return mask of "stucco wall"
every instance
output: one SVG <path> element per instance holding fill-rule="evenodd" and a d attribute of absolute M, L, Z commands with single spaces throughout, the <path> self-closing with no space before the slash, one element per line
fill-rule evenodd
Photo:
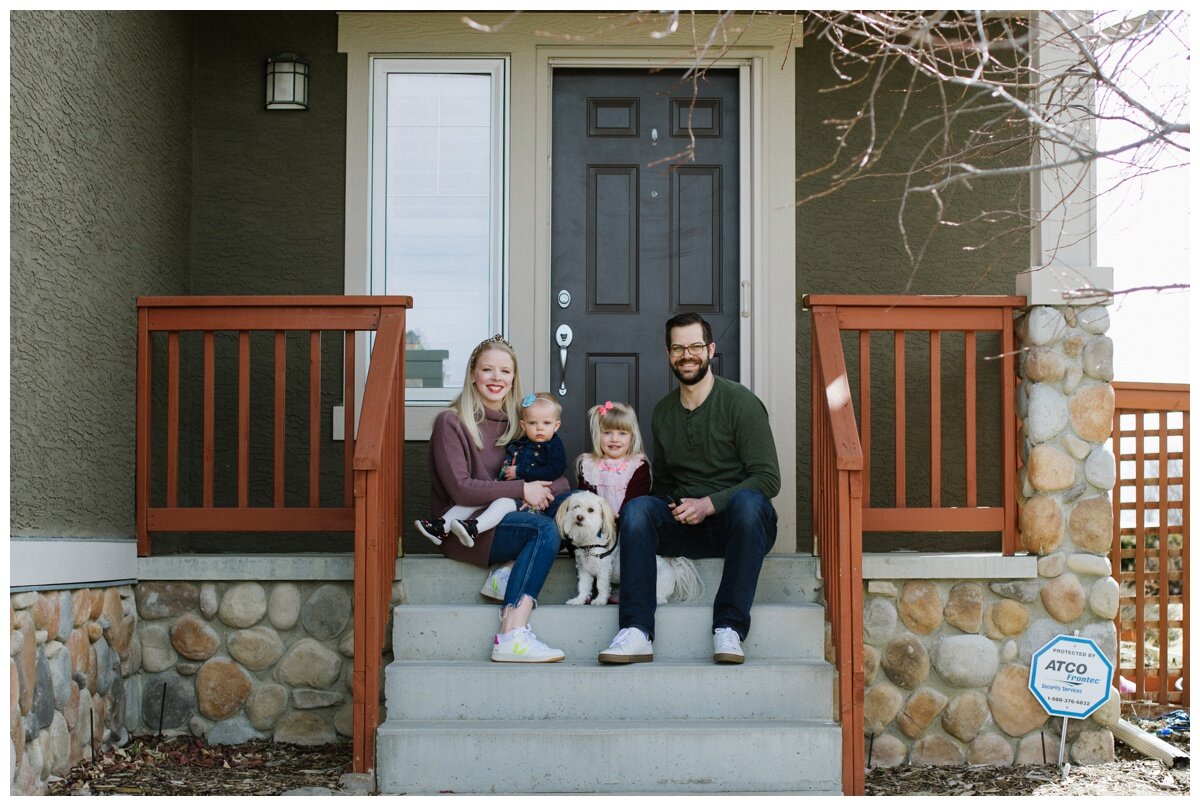
<path fill-rule="evenodd" d="M 181 13 L 17 12 L 11 14 L 11 398 L 11 528 L 14 533 L 36 535 L 130 535 L 133 531 L 135 329 L 137 294 L 183 294 L 187 288 L 190 192 L 190 38 L 187 17 Z"/>
<path fill-rule="evenodd" d="M 799 550 L 811 548 L 803 536 L 811 521 L 810 354 L 809 313 L 800 307 L 802 294 L 1013 294 L 1015 273 L 1028 267 L 1028 234 L 1021 232 L 1003 234 L 1010 225 L 977 221 L 966 227 L 937 227 L 934 207 L 925 200 L 912 201 L 904 222 L 912 238 L 927 248 L 919 266 L 913 269 L 903 251 L 897 214 L 904 178 L 898 176 L 853 183 L 825 197 L 797 206 L 797 443 Z M 833 153 L 836 130 L 825 121 L 845 116 L 859 98 L 854 91 L 820 92 L 835 85 L 826 44 L 808 39 L 796 52 L 797 90 L 797 173 L 802 175 L 825 164 Z M 925 138 L 910 128 L 930 116 L 937 94 L 902 92 L 909 75 L 901 68 L 877 95 L 880 130 L 888 130 L 907 103 L 908 109 L 877 170 L 881 173 L 905 171 Z M 908 492 L 911 505 L 928 496 L 928 366 L 917 334 L 911 334 L 906 371 L 912 393 L 908 397 Z M 1027 180 L 1020 178 L 978 183 L 973 190 L 946 194 L 947 219 L 970 221 L 982 210 L 1027 207 Z M 999 445 L 998 408 L 998 396 L 980 403 L 979 455 L 995 455 Z M 956 481 L 952 468 L 962 468 L 962 442 L 945 437 L 943 463 L 948 498 Z M 874 464 L 892 462 L 891 427 L 875 426 Z M 872 354 L 877 377 L 891 377 L 891 343 L 875 339 Z M 890 385 L 874 383 L 872 404 L 877 416 L 885 416 L 892 406 Z M 998 381 L 997 362 L 985 362 L 979 367 L 981 391 Z M 890 473 L 872 473 L 875 500 L 889 497 Z M 956 548 L 999 546 L 996 538 L 954 538 Z M 797 183 L 797 200 L 821 191 L 822 180 L 815 178 Z M 945 423 L 953 422 L 960 396 L 943 395 Z M 998 480 L 987 462 L 979 466 L 981 493 Z M 961 364 L 951 364 L 948 356 L 943 366 L 944 382 L 952 383 L 951 371 L 961 378 Z M 927 542 L 922 547 L 937 551 L 949 546 Z M 1010 158 L 1022 160 L 1015 149 Z"/>

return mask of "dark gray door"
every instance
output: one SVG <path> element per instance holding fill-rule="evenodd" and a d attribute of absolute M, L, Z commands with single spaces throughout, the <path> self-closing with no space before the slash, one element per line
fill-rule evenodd
<path fill-rule="evenodd" d="M 553 92 L 551 298 L 552 389 L 564 406 L 562 434 L 571 460 L 590 445 L 585 413 L 594 404 L 608 400 L 628 402 L 637 409 L 648 452 L 651 444 L 650 418 L 654 404 L 675 385 L 665 354 L 663 326 L 667 319 L 680 312 L 699 312 L 711 323 L 718 350 L 711 367 L 722 376 L 739 380 L 739 219 L 738 76 L 735 70 L 709 70 L 694 96 L 692 82 L 679 71 L 561 69 L 554 72 Z M 571 331 L 564 376 L 561 372 L 561 338 L 564 326 Z M 695 160 L 687 161 L 678 155 L 690 146 L 689 123 L 695 146 Z"/>

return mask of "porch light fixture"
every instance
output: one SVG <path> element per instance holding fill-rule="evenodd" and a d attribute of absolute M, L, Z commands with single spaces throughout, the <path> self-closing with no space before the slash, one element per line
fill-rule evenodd
<path fill-rule="evenodd" d="M 269 110 L 306 110 L 308 106 L 309 63 L 301 59 L 295 53 L 283 53 L 266 61 L 266 95 L 265 108 Z"/>

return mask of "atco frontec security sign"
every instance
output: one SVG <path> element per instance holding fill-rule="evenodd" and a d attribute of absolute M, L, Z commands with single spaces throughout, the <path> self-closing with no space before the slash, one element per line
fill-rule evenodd
<path fill-rule="evenodd" d="M 1114 670 L 1111 663 L 1092 639 L 1059 635 L 1040 648 L 1032 657 L 1029 688 L 1050 715 L 1082 719 L 1093 713 L 1108 699 Z"/>

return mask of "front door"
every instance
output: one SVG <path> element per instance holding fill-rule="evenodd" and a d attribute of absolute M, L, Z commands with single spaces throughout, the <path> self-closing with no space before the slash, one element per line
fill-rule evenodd
<path fill-rule="evenodd" d="M 738 71 L 709 70 L 696 89 L 680 70 L 616 69 L 556 69 L 553 90 L 551 294 L 551 390 L 564 406 L 562 434 L 570 461 L 590 447 L 585 411 L 596 403 L 608 400 L 630 403 L 637 409 L 648 454 L 652 445 L 650 421 L 654 404 L 676 385 L 665 355 L 663 323 L 678 312 L 698 312 L 711 324 L 717 348 L 712 370 L 725 377 L 739 380 L 739 218 Z M 686 161 L 684 153 L 694 141 L 695 159 Z"/>

